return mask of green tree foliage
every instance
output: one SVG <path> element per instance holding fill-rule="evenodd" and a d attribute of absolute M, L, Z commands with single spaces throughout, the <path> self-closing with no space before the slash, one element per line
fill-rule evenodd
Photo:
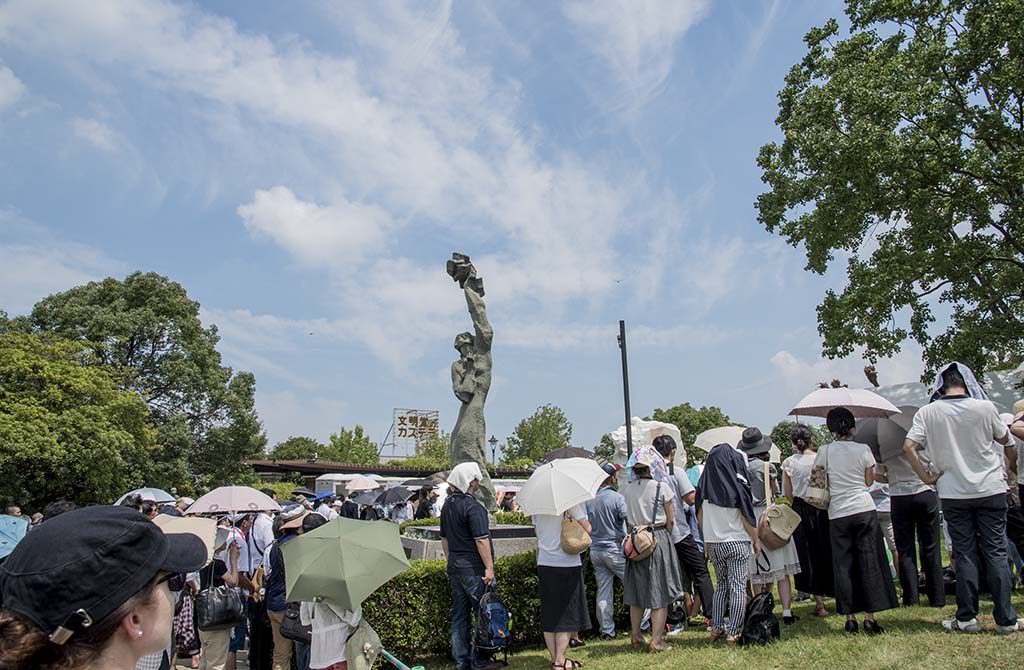
<path fill-rule="evenodd" d="M 708 429 L 735 424 L 730 419 L 720 408 L 714 406 L 708 407 L 703 406 L 698 409 L 688 403 L 684 403 L 667 409 L 655 409 L 650 419 L 673 424 L 679 429 L 683 440 L 689 463 L 702 463 L 706 458 L 707 454 L 694 446 L 696 436 Z"/>
<path fill-rule="evenodd" d="M 771 431 L 770 436 L 774 444 L 779 448 L 782 460 L 786 459 L 794 452 L 790 438 L 791 431 L 799 423 L 794 421 L 785 420 L 778 423 Z M 814 444 L 819 447 L 833 441 L 832 435 L 825 426 L 808 426 L 813 434 Z"/>
<path fill-rule="evenodd" d="M 521 467 L 531 465 L 549 452 L 569 445 L 572 433 L 572 425 L 560 408 L 549 403 L 538 408 L 531 416 L 521 420 L 514 430 L 513 435 L 508 437 L 503 452 L 502 464 L 511 467 Z"/>
<path fill-rule="evenodd" d="M 105 368 L 91 364 L 93 353 L 79 343 L 10 331 L 0 334 L 0 481 L 5 495 L 27 509 L 38 509 L 56 497 L 66 497 L 80 504 L 113 502 L 119 495 L 146 482 L 155 445 L 153 429 L 147 425 L 147 406 L 135 392 L 121 390 Z"/>
<path fill-rule="evenodd" d="M 269 458 L 276 460 L 307 460 L 313 458 L 323 458 L 328 450 L 327 446 L 310 437 L 302 436 L 293 436 L 275 445 L 269 452 Z"/>
<path fill-rule="evenodd" d="M 861 347 L 870 361 L 897 352 L 909 336 L 921 344 L 929 368 L 951 359 L 962 360 L 977 370 L 1018 363 L 1024 355 L 1024 86 L 1024 0 L 846 0 L 851 32 L 843 40 L 836 20 L 806 34 L 807 55 L 789 71 L 780 94 L 777 122 L 784 139 L 762 146 L 758 162 L 769 190 L 758 198 L 759 220 L 767 229 L 806 249 L 807 269 L 822 275 L 837 257 L 847 258 L 847 288 L 828 292 L 817 313 L 825 356 L 846 356 Z M 953 315 L 945 331 L 934 327 L 936 304 Z"/>
<path fill-rule="evenodd" d="M 604 434 L 601 438 L 599 443 L 593 450 L 597 456 L 604 459 L 609 462 L 614 462 L 615 450 L 615 446 L 609 434 Z"/>
<path fill-rule="evenodd" d="M 91 355 L 88 363 L 105 367 L 122 389 L 136 392 L 148 405 L 151 421 L 158 430 L 161 449 L 156 455 L 155 479 L 150 484 L 187 489 L 193 484 L 208 485 L 251 481 L 252 474 L 239 461 L 261 455 L 266 439 L 253 407 L 255 381 L 250 373 L 233 374 L 231 369 L 221 365 L 216 327 L 203 328 L 199 318 L 199 304 L 189 299 L 183 287 L 157 274 L 136 272 L 121 281 L 111 278 L 87 284 L 46 298 L 36 304 L 28 320 L 34 331 L 85 343 Z"/>
<path fill-rule="evenodd" d="M 338 432 L 331 435 L 329 447 L 322 459 L 351 464 L 379 464 L 379 449 L 377 444 L 371 441 L 364 431 L 363 427 L 357 424 L 352 431 L 342 426 Z"/>
<path fill-rule="evenodd" d="M 437 471 L 449 469 L 451 464 L 450 447 L 451 435 L 442 430 L 437 434 L 417 445 L 415 455 L 399 462 L 403 466 L 427 469 Z"/>

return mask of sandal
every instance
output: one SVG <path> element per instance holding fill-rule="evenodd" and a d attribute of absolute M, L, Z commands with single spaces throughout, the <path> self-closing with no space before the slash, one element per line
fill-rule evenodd
<path fill-rule="evenodd" d="M 639 639 L 631 639 L 631 646 L 638 648 L 646 648 L 649 644 L 646 638 L 642 637 Z"/>
<path fill-rule="evenodd" d="M 563 666 L 564 670 L 576 670 L 580 668 L 583 668 L 584 664 L 582 661 L 566 658 Z"/>
<path fill-rule="evenodd" d="M 814 611 L 815 616 L 820 617 L 825 617 L 829 616 L 829 612 L 825 606 L 815 607 L 815 613 Z"/>
<path fill-rule="evenodd" d="M 662 642 L 661 645 L 655 645 L 652 641 L 647 648 L 649 653 L 653 653 L 672 650 L 672 645 Z"/>
<path fill-rule="evenodd" d="M 738 643 L 740 639 L 739 635 L 734 636 L 726 636 L 725 640 L 727 645 L 730 647 L 735 647 Z"/>
<path fill-rule="evenodd" d="M 585 641 L 579 638 L 571 638 L 569 644 L 569 648 L 577 648 L 586 646 Z"/>
<path fill-rule="evenodd" d="M 710 633 L 710 638 L 712 642 L 716 642 L 720 641 L 724 638 L 725 634 L 725 629 L 719 629 L 717 630 L 712 630 Z"/>

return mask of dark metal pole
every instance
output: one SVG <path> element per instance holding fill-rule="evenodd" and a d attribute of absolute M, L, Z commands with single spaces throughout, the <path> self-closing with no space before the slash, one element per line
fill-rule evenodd
<path fill-rule="evenodd" d="M 623 380 L 623 385 L 626 433 L 627 445 L 627 456 L 631 456 L 632 448 L 631 416 L 628 371 L 627 353 L 625 324 L 624 320 L 620 320 L 618 342 L 621 353 L 621 361 Z"/>

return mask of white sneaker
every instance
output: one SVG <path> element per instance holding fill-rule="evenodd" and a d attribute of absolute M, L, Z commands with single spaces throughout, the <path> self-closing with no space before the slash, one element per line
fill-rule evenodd
<path fill-rule="evenodd" d="M 966 622 L 959 621 L 955 619 L 945 620 L 942 623 L 943 628 L 948 632 L 980 633 L 982 629 L 976 618 Z"/>
<path fill-rule="evenodd" d="M 683 633 L 686 629 L 685 624 L 680 623 L 675 626 L 669 626 L 666 635 L 672 637 L 677 636 Z"/>
<path fill-rule="evenodd" d="M 999 635 L 1008 635 L 1019 631 L 1020 627 L 1020 621 L 1019 619 L 1011 625 L 996 625 L 996 633 Z"/>

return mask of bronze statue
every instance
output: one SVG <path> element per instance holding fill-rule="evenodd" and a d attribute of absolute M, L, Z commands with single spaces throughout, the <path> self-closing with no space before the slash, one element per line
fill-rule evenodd
<path fill-rule="evenodd" d="M 456 336 L 454 345 L 461 357 L 451 365 L 453 392 L 462 405 L 451 438 L 451 463 L 453 467 L 464 462 L 474 461 L 479 465 L 484 477 L 476 493 L 477 498 L 488 511 L 496 512 L 495 492 L 488 473 L 485 452 L 486 433 L 484 407 L 491 382 L 492 361 L 491 352 L 493 332 L 486 315 L 483 284 L 468 256 L 453 252 L 452 259 L 447 262 L 447 272 L 461 287 L 465 295 L 469 312 L 473 322 L 475 333 L 463 332 Z"/>

